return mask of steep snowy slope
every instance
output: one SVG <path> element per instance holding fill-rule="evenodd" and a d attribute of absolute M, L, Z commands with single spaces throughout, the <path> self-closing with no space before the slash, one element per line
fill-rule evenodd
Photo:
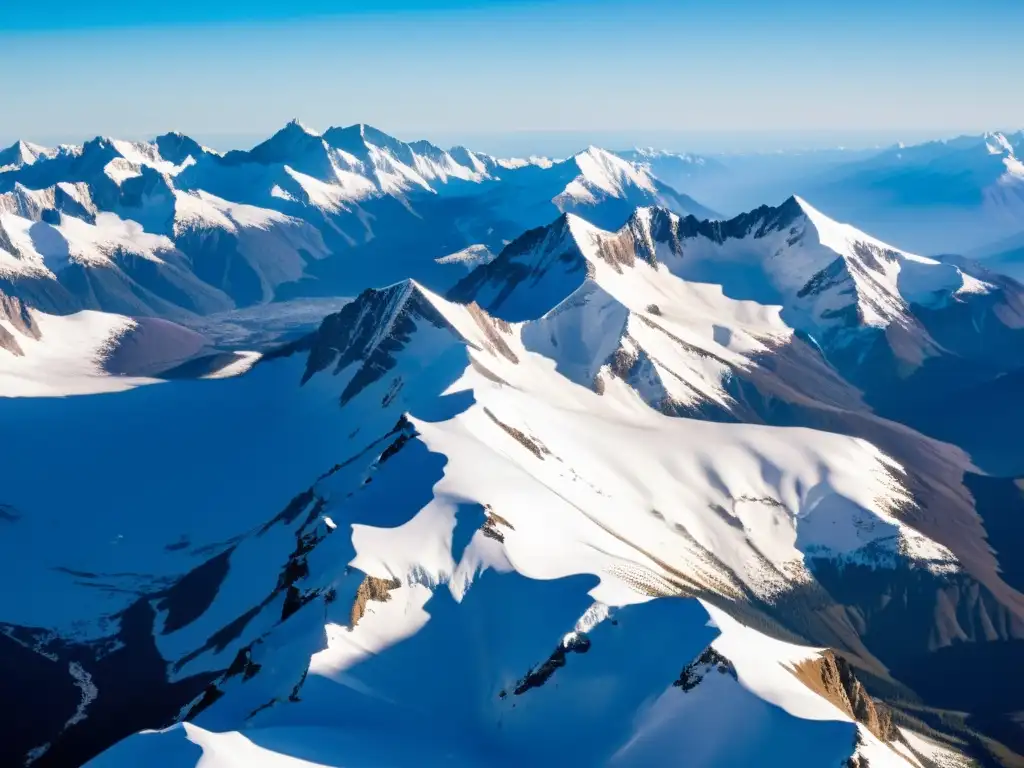
<path fill-rule="evenodd" d="M 927 377 L 949 392 L 970 382 L 972 372 L 983 378 L 1021 364 L 1020 334 L 1024 291 L 1012 281 L 986 282 L 953 265 L 898 251 L 853 228 L 832 221 L 803 201 L 794 197 L 778 208 L 764 207 L 725 222 L 682 219 L 666 211 L 641 209 L 618 233 L 604 232 L 572 216 L 528 233 L 509 245 L 496 260 L 465 277 L 449 294 L 460 301 L 474 300 L 509 321 L 536 317 L 562 302 L 599 268 L 610 277 L 637 262 L 685 279 L 690 288 L 756 304 L 764 312 L 779 307 L 774 334 L 785 328 L 824 350 L 827 359 L 882 408 L 912 394 L 916 385 Z M 727 326 L 721 308 L 707 313 Z M 980 364 L 972 370 L 956 363 L 962 358 Z"/>
<path fill-rule="evenodd" d="M 91 394 L 120 391 L 157 382 L 156 378 L 192 362 L 206 361 L 194 376 L 237 375 L 256 361 L 253 353 L 222 353 L 203 335 L 169 321 L 151 317 L 131 318 L 110 313 L 84 310 L 67 315 L 52 315 L 29 307 L 15 297 L 0 295 L 0 397 L 44 397 Z"/>
<path fill-rule="evenodd" d="M 550 765 L 568 761 L 589 765 L 658 766 L 680 759 L 692 765 L 820 766 L 866 763 L 884 768 L 931 765 L 966 766 L 963 757 L 908 730 L 904 735 L 891 726 L 874 729 L 893 740 L 886 742 L 854 718 L 840 686 L 834 703 L 806 685 L 797 675 L 820 664 L 817 650 L 773 641 L 730 620 L 726 614 L 694 601 L 662 601 L 626 607 L 599 621 L 589 614 L 560 644 L 566 658 L 546 682 L 498 699 L 490 688 L 475 706 L 453 696 L 470 692 L 451 688 L 466 660 L 516 663 L 513 644 L 494 635 L 486 655 L 476 646 L 492 618 L 511 630 L 514 643 L 536 644 L 513 624 L 552 621 L 547 610 L 530 616 L 518 602 L 508 605 L 509 614 L 497 618 L 484 602 L 511 595 L 495 585 L 500 577 L 487 573 L 457 607 L 458 612 L 472 615 L 454 627 L 450 609 L 435 598 L 423 607 L 433 611 L 425 628 L 415 626 L 427 616 L 419 604 L 423 597 L 405 587 L 393 587 L 386 602 L 372 602 L 352 630 L 337 629 L 347 648 L 317 654 L 301 700 L 285 720 L 237 732 L 221 732 L 192 723 L 132 737 L 88 765 L 95 768 L 143 763 L 173 766 L 312 766 L 437 765 L 474 766 Z M 399 674 L 387 674 L 369 653 L 404 623 L 420 631 L 404 642 L 419 645 L 382 654 Z M 366 679 L 405 702 L 412 687 L 424 701 L 411 709 L 377 699 L 356 685 Z M 634 651 L 639 646 L 696 657 L 682 668 L 654 652 L 645 659 Z M 552 585 L 528 597 L 552 599 Z M 461 730 L 468 725 L 486 732 L 484 739 Z M 395 722 L 401 723 L 401 738 L 393 738 Z M 436 622 L 445 622 L 444 631 L 431 632 Z M 367 712 L 380 709 L 380 721 Z M 440 675 L 429 675 L 444 661 Z M 710 647 L 699 647 L 717 634 Z M 634 709 L 644 693 L 649 699 Z M 516 698 L 518 711 L 507 703 Z"/>
<path fill-rule="evenodd" d="M 572 212 L 601 227 L 618 228 L 637 206 L 662 206 L 681 215 L 693 214 L 707 219 L 717 215 L 687 196 L 676 191 L 657 179 L 644 168 L 598 147 L 590 147 L 570 158 L 547 167 L 529 166 L 505 172 L 503 182 L 484 198 L 495 210 L 519 223 L 523 228 L 536 226 L 548 221 L 559 212 Z"/>
<path fill-rule="evenodd" d="M 199 751 L 179 739 L 187 733 L 232 765 L 284 754 L 327 765 L 406 761 L 381 741 L 352 735 L 384 731 L 400 717 L 418 754 L 439 759 L 457 748 L 467 764 L 512 762 L 659 765 L 658 754 L 697 740 L 707 766 L 758 752 L 789 765 L 797 745 L 829 763 L 873 747 L 897 764 L 916 765 L 903 742 L 851 708 L 849 715 L 806 690 L 794 668 L 817 652 L 742 641 L 729 657 L 730 615 L 817 646 L 811 606 L 774 613 L 782 597 L 810 589 L 828 563 L 939 583 L 968 578 L 952 551 L 905 522 L 916 503 L 906 469 L 862 439 L 820 432 L 670 418 L 646 406 L 629 385 L 611 377 L 601 394 L 562 375 L 566 360 L 532 350 L 536 324 L 509 325 L 408 282 L 364 295 L 324 321 L 319 331 L 228 381 L 169 383 L 93 398 L 0 407 L 6 435 L 20 446 L 3 499 L 12 519 L 3 540 L 5 576 L 34 586 L 2 603 L 7 672 L 32 664 L 52 694 L 52 705 L 4 747 L 15 760 L 31 752 L 40 767 L 82 760 L 128 732 L 189 716 L 197 725 L 128 742 L 108 760 L 195 765 Z M 41 483 L 38 460 L 51 420 L 59 420 L 67 447 L 91 445 L 58 485 Z M 706 611 L 724 632 L 716 647 L 734 666 L 693 687 L 708 659 L 689 665 L 714 638 Z M 693 711 L 724 713 L 718 731 L 693 720 Z M 856 716 L 888 742 L 878 745 L 851 721 Z M 107 469 L 116 455 L 119 489 L 110 494 Z M 129 456 L 120 447 L 144 438 L 149 451 Z M 189 477 L 188 485 L 159 482 L 167 476 Z M 107 425 L 103 442 L 94 440 L 97 422 Z M 41 589 L 61 599 L 34 599 Z M 860 646 L 858 664 L 873 658 Z"/>
<path fill-rule="evenodd" d="M 147 233 L 135 222 L 107 213 L 97 214 L 92 224 L 70 215 L 59 214 L 49 222 L 37 221 L 6 213 L 0 213 L 0 293 L 24 300 L 27 304 L 53 314 L 68 314 L 81 309 L 95 309 L 130 315 L 156 315 L 171 318 L 191 312 L 203 313 L 231 306 L 231 298 L 197 278 L 187 257 L 166 237 Z"/>
<path fill-rule="evenodd" d="M 532 349 L 558 361 L 559 371 L 577 383 L 602 390 L 611 376 L 628 382 L 648 404 L 671 414 L 687 414 L 727 420 L 760 421 L 765 416 L 755 396 L 759 388 L 768 396 L 795 402 L 813 401 L 852 408 L 860 408 L 860 396 L 824 365 L 816 351 L 799 340 L 779 316 L 778 309 L 728 298 L 719 287 L 684 282 L 658 266 L 656 238 L 665 235 L 664 226 L 678 220 L 662 210 L 643 209 L 617 234 L 602 232 L 571 215 L 509 246 L 501 256 L 507 263 L 495 269 L 481 268 L 464 280 L 452 295 L 465 299 L 471 296 L 501 316 L 515 320 L 539 317 L 524 333 L 524 341 Z M 533 261 L 532 273 L 519 259 Z"/>
<path fill-rule="evenodd" d="M 80 148 L 62 148 L 58 154 L 17 171 L 0 176 L 0 209 L 37 223 L 42 231 L 47 223 L 66 231 L 78 221 L 97 225 L 97 232 L 114 228 L 133 231 L 132 240 L 137 247 L 124 252 L 174 252 L 174 267 L 191 274 L 176 280 L 173 297 L 164 289 L 155 289 L 160 299 L 186 311 L 203 313 L 234 304 L 243 305 L 270 300 L 281 283 L 296 281 L 304 276 L 307 263 L 329 254 L 320 233 L 308 224 L 273 211 L 233 203 L 201 191 L 187 193 L 175 188 L 181 171 L 197 164 L 193 151 L 202 159 L 220 157 L 183 136 L 170 134 L 148 144 L 97 138 Z M 69 305 L 173 316 L 172 312 L 143 295 L 137 303 L 146 309 L 130 309 L 124 303 L 109 305 L 86 292 L 85 288 L 65 284 Z M 90 234 L 90 228 L 77 227 L 77 236 L 106 241 L 106 251 L 122 248 L 105 234 Z M 153 292 L 146 278 L 131 274 L 131 278 Z M 175 160 L 165 159 L 160 152 L 165 152 Z M 220 295 L 212 305 L 211 295 Z"/>

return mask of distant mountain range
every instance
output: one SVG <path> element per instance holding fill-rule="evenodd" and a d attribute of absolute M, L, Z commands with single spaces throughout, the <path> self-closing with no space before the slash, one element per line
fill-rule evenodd
<path fill-rule="evenodd" d="M 543 223 L 561 211 L 583 212 L 601 225 L 618 226 L 637 205 L 661 205 L 677 212 L 709 216 L 713 213 L 662 183 L 636 165 L 594 146 L 565 161 L 501 160 L 461 148 L 445 151 L 426 142 L 404 143 L 368 126 L 334 127 L 320 136 L 295 121 L 250 151 L 219 154 L 180 134 L 166 134 L 147 144 L 99 138 L 80 146 L 50 150 L 19 143 L 5 152 L 0 181 L 0 278 L 12 293 L 32 294 L 34 303 L 62 313 L 82 308 L 159 315 L 205 313 L 234 306 L 248 306 L 284 296 L 349 294 L 411 275 L 439 289 L 460 275 L 444 258 L 472 246 L 496 250 L 525 228 Z"/>
<path fill-rule="evenodd" d="M 992 266 L 1020 276 L 1019 258 L 1013 257 L 1024 237 L 1024 133 L 991 133 L 907 146 L 901 144 L 875 150 L 792 152 L 705 157 L 650 150 L 638 150 L 622 153 L 668 183 L 701 199 L 727 214 L 736 214 L 760 202 L 779 200 L 793 193 L 802 195 L 833 216 L 914 252 L 930 254 L 956 253 L 992 260 Z"/>
<path fill-rule="evenodd" d="M 1024 651 L 1024 533 L 1018 385 L 1024 365 L 1024 285 L 965 256 L 928 257 L 890 245 L 793 194 L 733 216 L 717 215 L 683 192 L 735 170 L 728 163 L 650 150 L 616 154 L 592 147 L 564 160 L 511 160 L 395 139 L 363 124 L 316 133 L 295 122 L 251 150 L 218 154 L 177 133 L 144 144 L 99 138 L 80 147 L 15 146 L 0 158 L 0 423 L 8 450 L 0 461 L 0 678 L 17 710 L 1 733 L 0 763 L 39 768 L 382 766 L 808 766 L 918 768 L 1018 765 L 1024 752 L 1019 674 Z M 895 160 L 879 157 L 856 174 L 886 173 Z"/>

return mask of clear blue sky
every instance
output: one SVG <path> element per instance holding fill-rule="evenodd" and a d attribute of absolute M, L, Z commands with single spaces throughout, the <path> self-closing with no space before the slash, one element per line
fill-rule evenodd
<path fill-rule="evenodd" d="M 315 127 L 366 121 L 405 138 L 426 137 L 443 141 L 536 133 L 648 138 L 658 135 L 868 135 L 882 138 L 1024 127 L 1024 103 L 1019 77 L 1024 68 L 1024 0 L 815 0 L 588 0 L 476 2 L 469 0 L 160 0 L 153 2 L 52 0 L 44 5 L 0 0 L 0 70 L 3 76 L 0 140 L 72 141 L 103 133 L 137 139 L 175 128 L 219 144 L 248 143 L 296 116 Z"/>

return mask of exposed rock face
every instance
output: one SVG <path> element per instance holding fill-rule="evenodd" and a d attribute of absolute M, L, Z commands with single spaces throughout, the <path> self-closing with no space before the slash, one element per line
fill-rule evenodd
<path fill-rule="evenodd" d="M 494 315 L 496 308 L 504 307 L 497 316 L 508 321 L 526 320 L 530 313 L 524 311 L 519 302 L 513 302 L 514 306 L 504 306 L 507 300 L 522 289 L 531 291 L 531 299 L 550 308 L 566 297 L 560 283 L 558 289 L 545 292 L 545 286 L 553 276 L 562 276 L 581 284 L 588 274 L 588 264 L 575 239 L 567 216 L 563 215 L 551 224 L 527 231 L 507 245 L 494 260 L 475 269 L 449 290 L 447 298 L 460 303 L 479 302 L 488 313 Z"/>
<path fill-rule="evenodd" d="M 505 423 L 498 419 L 488 408 L 484 408 L 484 413 L 489 418 L 503 430 L 532 453 L 539 459 L 544 460 L 545 455 L 549 455 L 550 452 L 543 444 L 527 435 L 520 430 Z"/>
<path fill-rule="evenodd" d="M 10 324 L 18 334 L 34 339 L 41 339 L 41 332 L 25 303 L 17 297 L 0 293 L 0 321 L 4 321 Z M 24 352 L 18 340 L 16 335 L 3 326 L 0 326 L 0 348 L 16 356 L 23 356 Z"/>
<path fill-rule="evenodd" d="M 470 315 L 484 333 L 488 346 L 488 351 L 499 354 L 514 363 L 519 363 L 518 359 L 503 336 L 511 333 L 511 327 L 508 322 L 498 319 L 493 319 L 484 312 L 474 301 L 467 305 Z"/>
<path fill-rule="evenodd" d="M 494 512 L 490 505 L 485 505 L 486 518 L 480 529 L 483 535 L 504 544 L 505 535 L 501 528 L 514 531 L 514 526 L 501 516 Z"/>
<path fill-rule="evenodd" d="M 327 317 L 316 332 L 279 352 L 282 356 L 307 348 L 309 352 L 303 383 L 307 382 L 312 376 L 333 366 L 334 374 L 339 373 L 354 362 L 361 367 L 343 391 L 340 399 L 342 406 L 364 389 L 387 374 L 395 366 L 396 356 L 409 342 L 413 334 L 420 325 L 449 329 L 452 333 L 457 333 L 415 283 L 408 281 L 379 290 L 368 289 L 338 312 Z"/>
<path fill-rule="evenodd" d="M 4 327 L 0 326 L 0 348 L 18 357 L 24 356 L 24 352 L 14 335 L 9 332 Z"/>
<path fill-rule="evenodd" d="M 19 332 L 34 339 L 39 339 L 41 335 L 40 329 L 31 315 L 25 303 L 17 297 L 0 294 L 0 319 L 9 323 Z"/>
<path fill-rule="evenodd" d="M 544 685 L 558 669 L 566 666 L 566 658 L 568 653 L 586 654 L 590 649 L 592 643 L 585 633 L 575 632 L 567 636 L 546 661 L 534 668 L 519 682 L 514 690 L 514 694 L 519 696 L 534 688 L 538 688 Z"/>
<path fill-rule="evenodd" d="M 349 627 L 354 628 L 365 614 L 367 605 L 369 601 L 388 602 L 391 598 L 390 592 L 401 586 L 401 582 L 396 578 L 388 579 L 382 579 L 367 575 L 357 589 L 354 601 L 351 609 Z"/>
<path fill-rule="evenodd" d="M 699 685 L 702 680 L 714 669 L 721 674 L 728 674 L 735 679 L 737 674 L 733 665 L 729 660 L 709 645 L 698 657 L 684 667 L 678 679 L 673 682 L 673 686 L 678 687 L 684 692 L 689 692 Z"/>
<path fill-rule="evenodd" d="M 893 723 L 889 712 L 871 698 L 855 675 L 852 666 L 842 657 L 827 648 L 818 658 L 799 663 L 792 671 L 807 686 L 816 693 L 824 697 L 864 726 L 882 741 L 889 742 L 899 738 L 899 733 Z"/>

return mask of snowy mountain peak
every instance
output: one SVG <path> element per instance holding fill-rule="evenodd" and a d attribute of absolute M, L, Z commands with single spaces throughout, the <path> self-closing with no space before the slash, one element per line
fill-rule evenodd
<path fill-rule="evenodd" d="M 166 133 L 156 137 L 153 142 L 162 158 L 178 166 L 183 165 L 190 156 L 196 161 L 205 154 L 216 154 L 210 149 L 200 144 L 190 137 L 180 132 L 175 131 Z"/>
<path fill-rule="evenodd" d="M 293 119 L 268 139 L 254 147 L 247 152 L 240 152 L 236 151 L 228 153 L 227 157 L 245 156 L 262 163 L 287 162 L 296 155 L 308 152 L 314 147 L 323 145 L 323 138 L 317 133 L 308 128 L 297 120 Z"/>
<path fill-rule="evenodd" d="M 331 127 L 322 135 L 329 145 L 342 150 L 350 152 L 358 157 L 365 155 L 369 147 L 374 146 L 393 151 L 409 146 L 406 143 L 368 124 L 362 123 L 341 127 Z"/>
<path fill-rule="evenodd" d="M 570 179 L 552 201 L 558 209 L 563 211 L 581 209 L 581 212 L 596 206 L 608 207 L 608 214 L 594 221 L 605 228 L 618 227 L 637 206 L 659 206 L 668 208 L 682 215 L 690 214 L 704 218 L 717 218 L 717 214 L 655 178 L 642 164 L 625 159 L 617 154 L 592 146 L 566 160 L 551 167 L 567 175 L 575 170 L 575 176 Z M 612 216 L 613 209 L 618 215 Z"/>
<path fill-rule="evenodd" d="M 20 140 L 9 147 L 0 151 L 0 173 L 16 170 L 36 162 L 39 158 L 52 156 L 56 151 L 52 149 Z"/>
<path fill-rule="evenodd" d="M 282 130 L 292 132 L 301 132 L 311 136 L 320 136 L 319 132 L 309 127 L 297 118 L 292 118 Z"/>
<path fill-rule="evenodd" d="M 653 206 L 643 206 L 637 208 L 626 223 L 628 227 L 650 234 L 660 231 L 667 227 L 669 228 L 678 229 L 681 221 L 680 215 L 663 207 Z"/>
<path fill-rule="evenodd" d="M 592 146 L 574 156 L 574 160 L 581 172 L 583 181 L 612 196 L 619 197 L 623 195 L 626 187 L 632 185 L 649 192 L 654 192 L 654 181 L 647 172 L 606 150 Z"/>
<path fill-rule="evenodd" d="M 873 344 L 872 330 L 882 332 L 896 356 L 914 369 L 941 349 L 914 314 L 912 306 L 937 309 L 959 301 L 966 295 L 991 293 L 995 288 L 951 265 L 900 251 L 848 225 L 833 220 L 796 195 L 776 207 L 765 206 L 727 221 L 701 221 L 655 207 L 638 208 L 619 231 L 605 231 L 572 214 L 565 214 L 547 227 L 530 231 L 506 247 L 494 261 L 475 270 L 452 289 L 451 297 L 463 301 L 474 299 L 490 311 L 512 322 L 538 316 L 556 306 L 594 274 L 624 274 L 640 263 L 666 269 L 683 280 L 719 285 L 727 298 L 781 308 L 784 323 L 834 348 Z"/>
<path fill-rule="evenodd" d="M 366 145 L 364 124 L 355 124 L 350 126 L 340 127 L 330 127 L 324 133 L 324 138 L 330 146 L 355 154 L 360 153 Z"/>
<path fill-rule="evenodd" d="M 471 150 L 466 147 L 460 145 L 451 148 L 447 151 L 456 162 L 481 174 L 487 173 L 492 169 L 496 167 L 501 167 L 500 162 L 496 158 Z"/>
<path fill-rule="evenodd" d="M 497 350 L 514 358 L 500 339 L 501 327 L 474 306 L 457 305 L 435 294 L 413 280 L 408 279 L 384 288 L 366 290 L 340 311 L 326 318 L 315 333 L 285 350 L 308 349 L 309 355 L 303 382 L 332 366 L 335 374 L 341 374 L 355 364 L 341 398 L 343 405 L 372 383 L 380 379 L 397 365 L 397 357 L 414 343 L 428 345 L 427 357 L 437 355 L 454 344 L 479 349 Z"/>
<path fill-rule="evenodd" d="M 518 321 L 539 317 L 559 304 L 579 288 L 585 280 L 601 269 L 608 268 L 619 274 L 632 268 L 638 260 L 654 265 L 659 259 L 677 251 L 679 218 L 670 212 L 655 207 L 636 210 L 627 223 L 615 233 L 604 230 L 573 213 L 564 213 L 549 225 L 528 231 L 511 243 L 490 263 L 479 267 L 459 282 L 448 295 L 456 301 L 476 301 L 492 313 L 506 320 Z"/>

